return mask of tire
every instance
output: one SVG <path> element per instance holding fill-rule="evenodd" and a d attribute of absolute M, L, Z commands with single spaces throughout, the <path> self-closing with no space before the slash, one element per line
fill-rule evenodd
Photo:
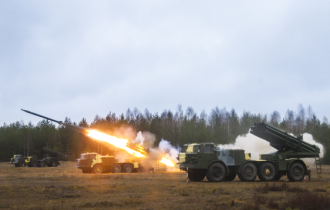
<path fill-rule="evenodd" d="M 59 164 L 55 161 L 53 161 L 51 165 L 51 167 L 57 167 L 58 165 Z"/>
<path fill-rule="evenodd" d="M 258 176 L 261 181 L 274 181 L 277 174 L 277 172 L 276 168 L 274 164 L 270 162 L 266 162 L 259 165 L 258 170 Z"/>
<path fill-rule="evenodd" d="M 242 166 L 241 171 L 239 175 L 240 180 L 242 181 L 251 182 L 255 180 L 257 175 L 257 168 L 253 163 L 249 162 L 247 163 L 246 163 Z"/>
<path fill-rule="evenodd" d="M 305 175 L 305 169 L 301 163 L 297 162 L 295 163 L 293 163 L 290 167 L 288 172 L 288 176 L 289 180 L 294 182 L 301 181 L 302 181 Z"/>
<path fill-rule="evenodd" d="M 82 169 L 82 172 L 85 173 L 92 173 L 92 169 Z"/>
<path fill-rule="evenodd" d="M 112 168 L 112 172 L 115 173 L 120 173 L 122 170 L 121 165 L 117 164 L 115 164 Z"/>
<path fill-rule="evenodd" d="M 19 164 L 15 164 L 15 167 L 20 167 Z"/>
<path fill-rule="evenodd" d="M 126 173 L 132 173 L 133 169 L 133 165 L 131 164 L 125 164 L 123 167 L 123 172 Z"/>
<path fill-rule="evenodd" d="M 102 174 L 103 172 L 103 166 L 99 164 L 98 164 L 94 166 L 93 169 L 93 173 L 96 174 Z"/>
<path fill-rule="evenodd" d="M 226 169 L 224 165 L 220 163 L 214 163 L 210 165 L 206 172 L 206 176 L 208 180 L 208 181 L 213 182 L 220 182 L 224 180 L 226 176 Z"/>
<path fill-rule="evenodd" d="M 198 182 L 202 181 L 205 177 L 205 171 L 194 170 L 188 169 L 188 177 L 190 181 L 194 182 Z"/>
<path fill-rule="evenodd" d="M 32 162 L 31 165 L 31 167 L 38 167 L 38 163 L 36 162 Z"/>
<path fill-rule="evenodd" d="M 232 181 L 236 178 L 236 174 L 235 170 L 231 169 L 229 169 L 228 175 L 225 179 L 224 181 Z"/>

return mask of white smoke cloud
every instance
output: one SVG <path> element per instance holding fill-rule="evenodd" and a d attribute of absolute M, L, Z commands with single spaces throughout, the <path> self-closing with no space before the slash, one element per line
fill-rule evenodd
<path fill-rule="evenodd" d="M 231 144 L 219 145 L 220 149 L 241 149 L 245 150 L 245 153 L 251 153 L 251 159 L 258 160 L 259 158 L 259 154 L 266 154 L 278 151 L 276 149 L 269 145 L 269 142 L 262 139 L 252 134 L 249 133 L 244 136 L 238 136 L 236 139 L 235 144 Z M 304 133 L 303 136 L 303 140 L 308 143 L 313 144 L 314 144 L 320 148 L 320 157 L 323 157 L 324 153 L 324 148 L 322 144 L 318 143 L 314 140 L 312 135 L 308 133 Z M 304 160 L 307 165 L 312 165 L 316 162 L 314 158 L 303 158 L 303 162 Z"/>
<path fill-rule="evenodd" d="M 165 153 L 165 157 L 170 159 L 171 160 L 176 163 L 179 152 L 181 148 L 177 146 L 177 147 L 172 146 L 170 142 L 166 140 L 162 139 L 159 144 L 159 150 L 164 153 Z"/>
<path fill-rule="evenodd" d="M 244 136 L 238 136 L 235 141 L 235 144 L 231 144 L 219 145 L 220 149 L 241 149 L 245 150 L 245 153 L 251 153 L 251 159 L 259 160 L 259 154 L 266 154 L 274 152 L 278 151 L 277 150 L 270 146 L 268 142 L 252 134 L 249 133 Z"/>
<path fill-rule="evenodd" d="M 145 148 L 152 148 L 154 145 L 154 143 L 156 139 L 155 135 L 149 132 L 143 132 L 139 131 L 137 134 L 137 135 L 134 141 L 133 142 L 133 143 L 137 143 L 144 147 Z"/>
<path fill-rule="evenodd" d="M 137 135 L 134 141 L 132 142 L 137 143 L 139 143 L 137 144 L 143 145 L 145 138 L 143 136 L 141 131 L 140 130 L 137 134 Z"/>
<path fill-rule="evenodd" d="M 149 157 L 151 157 L 155 159 L 160 159 L 163 157 L 169 159 L 175 163 L 178 163 L 177 159 L 179 152 L 182 149 L 179 147 L 172 146 L 170 142 L 166 140 L 162 139 L 159 144 L 158 147 L 154 148 L 153 147 L 156 139 L 155 135 L 149 132 L 143 132 L 139 131 L 136 137 L 134 141 L 133 139 L 133 143 L 137 143 L 144 147 L 145 148 L 150 148 Z"/>

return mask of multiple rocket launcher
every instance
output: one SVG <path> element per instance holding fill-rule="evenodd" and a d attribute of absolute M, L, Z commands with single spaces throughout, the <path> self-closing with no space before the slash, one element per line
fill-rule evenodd
<path fill-rule="evenodd" d="M 28 113 L 45 119 L 59 124 L 59 125 L 63 125 L 76 131 L 83 134 L 87 135 L 88 133 L 88 129 L 83 128 L 78 126 L 68 124 L 61 121 L 55 120 L 51 118 L 26 110 L 22 109 L 21 110 Z M 148 152 L 143 149 L 140 145 L 129 144 L 127 143 L 126 147 L 132 150 L 136 151 L 140 153 L 142 153 L 142 155 L 146 155 Z"/>

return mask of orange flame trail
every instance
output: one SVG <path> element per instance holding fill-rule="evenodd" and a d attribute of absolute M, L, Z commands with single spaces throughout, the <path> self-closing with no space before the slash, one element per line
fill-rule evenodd
<path fill-rule="evenodd" d="M 163 163 L 168 166 L 173 167 L 174 167 L 175 164 L 170 160 L 166 158 L 163 157 L 161 161 L 159 162 Z"/>
<path fill-rule="evenodd" d="M 122 139 L 109 135 L 99 132 L 95 130 L 86 130 L 88 136 L 97 140 L 101 141 L 106 142 L 114 146 L 122 149 L 126 151 L 130 154 L 137 157 L 145 157 L 145 155 L 138 151 L 136 151 L 128 147 L 127 148 L 127 144 L 128 140 L 124 139 Z"/>

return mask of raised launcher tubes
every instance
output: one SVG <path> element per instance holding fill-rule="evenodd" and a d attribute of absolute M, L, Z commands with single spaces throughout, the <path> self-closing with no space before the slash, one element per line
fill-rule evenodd
<path fill-rule="evenodd" d="M 265 140 L 269 142 L 271 146 L 279 151 L 274 153 L 268 154 L 264 154 L 260 155 L 260 160 L 282 160 L 294 158 L 315 158 L 317 171 L 318 174 L 322 173 L 320 162 L 319 160 L 320 148 L 315 145 L 310 144 L 304 141 L 301 135 L 297 137 L 291 135 L 272 126 L 265 123 L 256 123 L 251 129 L 250 133 Z"/>
<path fill-rule="evenodd" d="M 59 159 L 66 160 L 67 160 L 67 155 L 51 150 L 45 147 L 43 147 L 42 150 L 43 152 L 48 154 L 52 157 L 55 157 Z"/>

